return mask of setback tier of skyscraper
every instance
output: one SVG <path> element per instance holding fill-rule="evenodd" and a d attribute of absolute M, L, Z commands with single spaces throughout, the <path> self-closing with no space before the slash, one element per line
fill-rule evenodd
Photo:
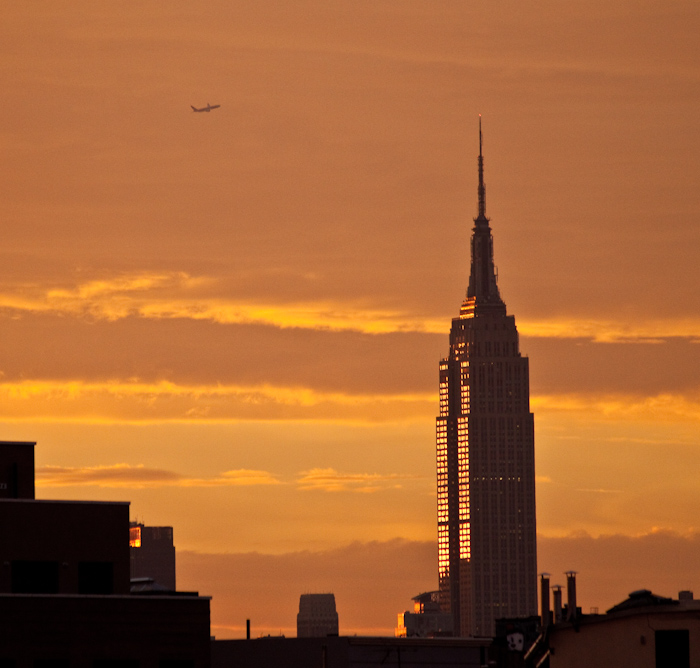
<path fill-rule="evenodd" d="M 498 290 L 491 230 L 486 214 L 481 125 L 480 120 L 478 171 L 478 212 L 471 239 L 471 271 L 467 295 L 458 316 L 452 320 L 449 355 L 440 362 L 440 414 L 437 420 L 437 470 L 439 573 L 441 606 L 453 616 L 455 636 L 493 636 L 496 618 L 537 615 L 534 424 L 529 405 L 529 360 L 520 354 L 514 316 L 508 315 Z"/>

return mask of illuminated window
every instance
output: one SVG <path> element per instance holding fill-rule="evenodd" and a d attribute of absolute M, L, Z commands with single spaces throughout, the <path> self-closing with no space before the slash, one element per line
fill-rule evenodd
<path fill-rule="evenodd" d="M 130 537 L 129 543 L 130 547 L 141 548 L 141 527 L 131 527 L 129 531 L 129 539 Z"/>

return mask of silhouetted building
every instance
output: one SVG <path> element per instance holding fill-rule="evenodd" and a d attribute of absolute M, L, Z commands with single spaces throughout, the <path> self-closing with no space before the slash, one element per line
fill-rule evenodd
<path fill-rule="evenodd" d="M 537 639 L 541 631 L 540 617 L 535 615 L 528 617 L 502 618 L 496 619 L 495 630 L 495 635 L 491 649 L 491 659 L 497 668 L 518 668 L 525 667 L 530 668 L 535 665 L 526 662 L 524 657 L 527 651 Z"/>
<path fill-rule="evenodd" d="M 478 212 L 471 239 L 471 271 L 467 295 L 458 317 L 452 320 L 449 356 L 440 362 L 440 414 L 436 421 L 437 463 L 439 578 L 442 608 L 453 615 L 455 634 L 465 636 L 494 636 L 496 618 L 537 615 L 534 424 L 529 405 L 529 378 L 528 359 L 520 354 L 515 318 L 507 312 L 498 290 L 491 231 L 485 212 L 485 193 L 480 123 Z"/>
<path fill-rule="evenodd" d="M 329 593 L 323 594 L 304 594 L 300 595 L 299 610 L 297 617 L 297 638 L 308 638 L 332 636 L 337 636 L 339 631 L 338 615 L 336 609 L 334 594 Z"/>
<path fill-rule="evenodd" d="M 131 575 L 132 580 L 150 579 L 157 585 L 167 590 L 176 591 L 176 551 L 173 542 L 173 528 L 168 526 L 158 527 L 150 527 L 138 522 L 131 522 L 129 532 Z"/>
<path fill-rule="evenodd" d="M 546 668 L 617 668 L 622 665 L 637 668 L 687 668 L 700 665 L 700 601 L 694 599 L 691 591 L 680 591 L 677 599 L 662 597 L 643 589 L 630 593 L 626 600 L 612 607 L 604 614 L 583 614 L 570 603 L 566 608 L 577 611 L 572 615 L 563 613 L 559 622 L 549 614 L 550 622 L 526 655 L 531 664 Z"/>
<path fill-rule="evenodd" d="M 419 637 L 423 638 L 449 636 L 453 636 L 452 616 L 442 611 L 439 600 L 440 591 L 432 591 L 423 593 L 413 598 L 414 604 L 413 612 L 406 611 L 398 614 L 398 623 L 395 633 L 395 637 Z"/>
<path fill-rule="evenodd" d="M 0 498 L 0 666 L 28 667 L 33 666 L 139 666 L 143 668 L 172 665 L 182 668 L 207 668 L 210 660 L 209 599 L 193 593 L 153 592 L 142 595 L 131 595 L 128 537 L 129 525 L 129 504 L 124 502 L 53 501 L 24 498 Z M 0 471 L 18 470 L 17 490 L 34 489 L 24 477 L 34 478 L 34 469 L 27 464 L 30 448 L 32 463 L 34 443 L 0 443 Z"/>
<path fill-rule="evenodd" d="M 216 640 L 212 642 L 212 668 L 259 668 L 263 667 L 304 668 L 316 667 L 322 668 L 479 668 L 490 665 L 490 640 L 446 638 L 434 639 L 410 638 L 344 637 L 300 638 L 269 637 L 250 640 Z"/>
<path fill-rule="evenodd" d="M 35 499 L 34 468 L 34 450 L 35 442 L 0 441 L 0 499 L 14 499 L 18 498 Z"/>

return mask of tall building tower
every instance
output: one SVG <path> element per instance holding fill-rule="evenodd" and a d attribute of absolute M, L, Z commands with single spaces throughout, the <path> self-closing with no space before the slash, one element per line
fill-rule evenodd
<path fill-rule="evenodd" d="M 498 290 L 491 229 L 486 216 L 481 124 L 479 119 L 478 211 L 471 239 L 471 271 L 467 295 L 458 316 L 452 320 L 449 356 L 440 362 L 440 414 L 437 420 L 437 492 L 440 599 L 443 609 L 453 615 L 455 636 L 494 636 L 496 618 L 537 615 L 536 534 L 534 450 L 534 421 L 529 406 L 529 378 L 528 359 L 520 354 L 514 316 L 508 315 Z"/>

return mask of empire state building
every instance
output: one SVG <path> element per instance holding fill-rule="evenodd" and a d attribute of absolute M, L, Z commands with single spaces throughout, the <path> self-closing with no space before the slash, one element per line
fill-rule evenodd
<path fill-rule="evenodd" d="M 529 359 L 520 355 L 515 318 L 508 314 L 497 285 L 497 274 L 493 258 L 493 242 L 489 220 L 486 216 L 481 124 L 479 120 L 478 211 L 471 237 L 471 269 L 468 290 L 458 316 L 452 320 L 449 355 L 440 362 L 439 375 L 440 412 L 436 426 L 438 542 L 440 600 L 442 609 L 452 614 L 455 636 L 494 636 L 496 618 L 537 615 L 536 532 L 534 451 L 534 421 L 529 405 Z"/>

